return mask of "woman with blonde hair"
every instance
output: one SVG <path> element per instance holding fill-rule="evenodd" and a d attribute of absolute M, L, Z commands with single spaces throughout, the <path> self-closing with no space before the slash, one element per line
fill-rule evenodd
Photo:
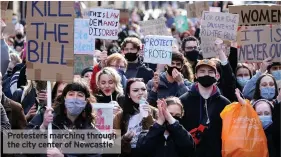
<path fill-rule="evenodd" d="M 127 81 L 127 79 L 125 75 L 125 72 L 127 68 L 128 63 L 127 62 L 123 55 L 122 55 L 118 53 L 113 53 L 115 54 L 112 54 L 105 59 L 101 61 L 104 64 L 99 64 L 95 66 L 94 66 L 92 75 L 90 83 L 91 90 L 92 90 L 94 95 L 95 94 L 98 92 L 96 81 L 96 76 L 99 71 L 103 68 L 107 67 L 111 67 L 115 69 L 117 71 L 121 78 L 121 83 L 123 88 L 125 89 Z"/>
<path fill-rule="evenodd" d="M 105 67 L 107 68 L 103 68 L 100 72 L 97 73 L 96 78 L 96 83 L 98 90 L 98 91 L 95 95 L 95 96 L 97 103 L 108 103 L 112 102 L 116 103 L 116 106 L 119 112 L 120 108 L 119 105 L 121 105 L 122 106 L 124 97 L 123 94 L 123 88 L 121 82 L 121 78 L 117 71 L 114 69 L 110 67 Z M 115 114 L 117 112 L 116 110 Z"/>

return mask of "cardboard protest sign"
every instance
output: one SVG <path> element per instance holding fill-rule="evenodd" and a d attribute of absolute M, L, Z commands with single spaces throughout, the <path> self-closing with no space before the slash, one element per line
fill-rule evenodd
<path fill-rule="evenodd" d="M 80 75 L 83 70 L 88 67 L 93 66 L 93 55 L 89 55 L 75 54 L 74 57 L 74 75 Z"/>
<path fill-rule="evenodd" d="M 192 4 L 188 4 L 186 5 L 187 17 L 190 18 L 197 18 L 196 15 L 196 10 L 195 5 L 193 2 Z"/>
<path fill-rule="evenodd" d="M 210 37 L 219 38 L 225 40 L 236 41 L 237 32 L 239 15 L 238 14 L 234 14 L 215 12 L 204 12 L 203 21 L 202 19 L 200 35 L 202 37 Z"/>
<path fill-rule="evenodd" d="M 94 111 L 96 114 L 96 121 L 95 126 L 102 132 L 111 132 L 113 128 L 113 112 L 114 104 L 112 103 L 96 103 L 92 104 Z"/>
<path fill-rule="evenodd" d="M 198 2 L 200 1 L 196 2 L 194 2 L 196 11 L 196 16 L 197 18 L 201 18 L 203 13 L 203 11 L 209 11 L 209 6 L 208 1 L 203 2 L 205 1 Z"/>
<path fill-rule="evenodd" d="M 140 32 L 145 36 L 148 35 L 159 35 L 170 36 L 171 34 L 168 30 L 168 28 L 166 26 L 166 20 L 162 18 L 156 20 L 140 21 L 139 24 L 141 28 Z"/>
<path fill-rule="evenodd" d="M 90 14 L 89 29 L 89 35 L 95 38 L 100 39 L 107 39 L 116 40 L 118 39 L 119 25 L 120 11 L 118 10 L 109 9 L 95 8 L 96 9 L 91 9 L 89 13 Z"/>
<path fill-rule="evenodd" d="M 177 31 L 181 33 L 187 30 L 188 30 L 188 25 L 187 16 L 177 16 L 175 19 L 175 23 Z"/>
<path fill-rule="evenodd" d="M 0 9 L 3 10 L 7 10 L 9 1 L 1 1 L 1 8 Z"/>
<path fill-rule="evenodd" d="M 26 16 L 27 26 L 27 80 L 34 80 L 51 81 L 55 82 L 57 81 L 72 82 L 73 80 L 73 59 L 74 53 L 73 49 L 74 19 L 74 10 L 73 6 L 74 2 L 58 1 L 59 2 L 51 1 L 27 1 L 27 18 Z"/>
<path fill-rule="evenodd" d="M 187 9 L 186 7 L 187 13 L 187 17 L 190 18 L 201 18 L 202 16 L 203 11 L 209 11 L 209 5 L 207 1 L 206 2 L 200 1 L 202 2 L 198 1 L 196 2 L 191 3 L 193 4 L 187 4 Z"/>
<path fill-rule="evenodd" d="M 263 25 L 276 24 L 280 24 L 281 22 L 281 5 L 241 5 L 239 6 L 229 6 L 229 12 L 235 14 L 239 14 L 239 25 L 242 26 L 250 26 Z"/>
<path fill-rule="evenodd" d="M 95 48 L 95 40 L 90 36 L 88 31 L 89 29 L 89 19 L 75 19 L 74 24 L 74 54 L 88 54 L 93 55 Z"/>
<path fill-rule="evenodd" d="M 171 64 L 172 56 L 172 48 L 174 40 L 175 39 L 171 36 L 161 36 L 149 35 L 145 37 L 144 54 L 144 62 L 148 63 L 163 64 Z"/>
<path fill-rule="evenodd" d="M 239 28 L 238 33 L 238 38 L 237 42 L 238 46 L 238 61 L 241 62 L 261 62 L 265 59 L 269 57 L 273 58 L 272 62 L 281 62 L 281 25 L 269 25 L 265 26 L 243 26 Z"/>
<path fill-rule="evenodd" d="M 217 57 L 218 55 L 218 50 L 215 44 L 216 38 L 210 37 L 202 37 L 200 38 L 201 40 L 200 47 L 202 50 L 203 59 L 204 58 L 210 58 Z M 223 50 L 227 56 L 230 52 L 230 46 L 225 45 L 225 49 Z"/>

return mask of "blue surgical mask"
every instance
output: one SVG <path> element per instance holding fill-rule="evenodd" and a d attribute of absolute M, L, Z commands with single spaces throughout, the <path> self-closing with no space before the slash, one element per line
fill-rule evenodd
<path fill-rule="evenodd" d="M 237 77 L 237 81 L 240 86 L 244 87 L 246 84 L 250 79 L 250 77 L 244 77 L 246 78 L 242 77 Z"/>
<path fill-rule="evenodd" d="M 278 81 L 279 80 L 281 80 L 281 70 L 276 70 L 278 71 L 273 71 L 272 74 L 274 78 Z"/>
<path fill-rule="evenodd" d="M 17 21 L 17 19 L 12 19 L 12 24 L 16 25 Z"/>
<path fill-rule="evenodd" d="M 261 89 L 260 87 L 261 97 L 268 100 L 272 100 L 274 98 L 275 94 L 275 88 L 273 87 L 262 87 Z"/>
<path fill-rule="evenodd" d="M 259 116 L 260 119 L 262 123 L 263 129 L 265 129 L 273 123 L 272 120 L 272 116 L 270 115 L 268 116 Z"/>
<path fill-rule="evenodd" d="M 65 106 L 69 114 L 73 116 L 77 116 L 81 114 L 80 113 L 84 110 L 86 105 L 86 101 L 84 100 L 79 99 L 75 98 L 67 98 L 69 99 L 65 99 Z"/>

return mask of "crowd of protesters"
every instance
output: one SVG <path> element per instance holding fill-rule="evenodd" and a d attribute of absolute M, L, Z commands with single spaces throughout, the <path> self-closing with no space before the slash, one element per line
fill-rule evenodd
<path fill-rule="evenodd" d="M 113 128 L 121 130 L 122 141 L 121 154 L 112 154 L 108 155 L 98 154 L 89 156 L 112 156 L 133 157 L 137 156 L 160 157 L 220 157 L 222 146 L 221 134 L 222 130 L 222 121 L 220 114 L 225 107 L 238 99 L 235 93 L 235 89 L 239 89 L 244 97 L 250 101 L 258 115 L 267 138 L 269 154 L 270 157 L 280 157 L 280 140 L 281 62 L 271 62 L 272 58 L 267 58 L 261 63 L 237 63 L 237 47 L 231 47 L 229 56 L 218 44 L 218 57 L 214 58 L 203 59 L 199 36 L 200 28 L 200 23 L 194 23 L 189 20 L 189 29 L 181 34 L 175 30 L 174 17 L 179 14 L 176 10 L 168 7 L 165 14 L 161 15 L 167 19 L 167 27 L 177 41 L 173 44 L 172 61 L 170 65 L 143 63 L 143 42 L 138 23 L 143 18 L 137 14 L 138 18 L 131 18 L 130 24 L 122 28 L 118 35 L 119 39 L 115 41 L 106 41 L 106 50 L 103 46 L 103 42 L 97 38 L 95 54 L 101 54 L 94 59 L 98 62 L 91 67 L 85 68 L 81 73 L 81 79 L 77 79 L 72 83 L 54 82 L 52 88 L 52 108 L 46 107 L 47 101 L 46 82 L 40 81 L 27 80 L 26 65 L 26 38 L 25 23 L 15 21 L 16 32 L 5 38 L 1 35 L 1 60 L 0 89 L 1 129 L 35 129 L 42 130 L 47 129 L 48 124 L 52 123 L 54 129 L 95 129 L 95 118 L 91 103 L 106 103 L 115 102 Z M 62 153 L 58 148 L 47 149 L 47 157 L 53 157 L 62 156 L 73 157 L 88 156 Z M 148 112 L 148 117 L 143 117 L 140 113 L 140 102 L 141 98 L 146 98 L 146 105 L 141 105 L 141 109 Z M 202 126 L 205 130 L 199 135 L 194 135 L 193 130 Z M 2 31 L 6 28 L 2 27 Z"/>

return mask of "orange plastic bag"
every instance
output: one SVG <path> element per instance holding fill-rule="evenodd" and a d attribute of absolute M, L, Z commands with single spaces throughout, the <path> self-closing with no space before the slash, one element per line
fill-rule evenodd
<path fill-rule="evenodd" d="M 237 102 L 232 103 L 224 108 L 220 115 L 221 116 L 223 125 L 222 130 L 222 157 L 268 157 L 267 139 L 265 134 L 261 123 L 257 114 L 253 108 L 248 100 L 246 100 L 246 105 L 242 105 Z"/>

